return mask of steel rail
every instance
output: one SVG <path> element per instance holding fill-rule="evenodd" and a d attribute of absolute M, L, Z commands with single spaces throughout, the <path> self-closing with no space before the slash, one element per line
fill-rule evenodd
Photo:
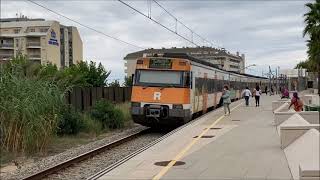
<path fill-rule="evenodd" d="M 29 176 L 22 179 L 25 180 L 36 180 L 41 179 L 47 176 L 55 173 L 72 165 L 78 163 L 82 161 L 90 158 L 103 152 L 107 150 L 118 146 L 122 144 L 138 137 L 147 133 L 150 128 L 146 128 L 136 133 L 132 134 L 120 139 L 107 144 L 94 149 L 67 160 L 56 165 L 45 169 Z"/>
<path fill-rule="evenodd" d="M 124 163 L 137 155 L 148 149 L 156 144 L 172 135 L 177 132 L 195 123 L 202 118 L 203 118 L 208 115 L 209 112 L 207 113 L 197 117 L 191 121 L 171 131 L 163 136 L 152 142 L 143 147 L 128 155 L 123 158 L 115 163 L 98 172 L 91 176 L 86 179 L 87 180 L 96 180 L 106 174 Z M 212 111 L 222 110 L 222 106 L 220 107 L 218 107 Z M 236 99 L 234 102 L 237 101 Z M 210 112 L 212 112 L 211 110 Z"/>

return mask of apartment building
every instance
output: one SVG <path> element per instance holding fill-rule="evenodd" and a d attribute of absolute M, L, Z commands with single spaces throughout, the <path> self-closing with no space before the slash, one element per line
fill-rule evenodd
<path fill-rule="evenodd" d="M 135 71 L 135 66 L 137 58 L 148 56 L 155 54 L 160 55 L 164 53 L 185 53 L 196 58 L 209 62 L 216 65 L 220 68 L 228 71 L 232 71 L 236 72 L 245 73 L 245 55 L 243 54 L 239 55 L 239 52 L 233 54 L 229 52 L 224 49 L 219 49 L 210 47 L 206 47 L 188 47 L 178 48 L 174 47 L 169 49 L 164 48 L 160 49 L 148 49 L 128 54 L 124 57 L 125 63 L 125 72 L 127 76 L 132 76 Z"/>
<path fill-rule="evenodd" d="M 83 47 L 81 38 L 76 27 L 70 26 L 65 26 L 56 21 L 52 21 L 41 19 L 29 19 L 25 17 L 20 18 L 9 18 L 0 20 L 0 61 L 4 62 L 9 60 L 13 57 L 19 55 L 26 55 L 29 60 L 43 64 L 53 63 L 59 68 L 67 67 L 78 62 L 83 60 Z"/>

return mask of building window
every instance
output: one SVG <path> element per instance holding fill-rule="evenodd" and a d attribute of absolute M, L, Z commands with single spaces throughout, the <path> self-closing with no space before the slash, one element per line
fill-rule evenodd
<path fill-rule="evenodd" d="M 215 60 L 225 60 L 227 58 L 223 57 L 214 57 Z"/>
<path fill-rule="evenodd" d="M 240 63 L 240 61 L 235 59 L 230 59 L 230 61 L 236 63 Z"/>
<path fill-rule="evenodd" d="M 20 29 L 14 29 L 14 33 L 17 34 L 20 32 Z"/>
<path fill-rule="evenodd" d="M 16 39 L 16 47 L 19 47 L 19 39 Z"/>
<path fill-rule="evenodd" d="M 231 65 L 230 64 L 230 68 L 240 69 L 239 68 L 239 66 Z"/>
<path fill-rule="evenodd" d="M 35 28 L 30 28 L 30 32 L 35 32 Z"/>
<path fill-rule="evenodd" d="M 47 32 L 49 28 L 40 28 L 40 32 Z"/>

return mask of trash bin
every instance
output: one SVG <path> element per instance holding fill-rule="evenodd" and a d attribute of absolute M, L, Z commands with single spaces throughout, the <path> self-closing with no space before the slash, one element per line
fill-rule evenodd
<path fill-rule="evenodd" d="M 305 105 L 305 111 L 316 111 L 320 112 L 320 106 L 318 105 L 314 105 L 310 104 L 312 105 Z"/>

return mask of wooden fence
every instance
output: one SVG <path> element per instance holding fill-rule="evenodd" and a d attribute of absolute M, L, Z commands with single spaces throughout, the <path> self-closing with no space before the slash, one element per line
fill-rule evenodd
<path fill-rule="evenodd" d="M 74 88 L 70 93 L 69 91 L 66 95 L 66 101 L 67 103 L 72 105 L 78 110 L 86 110 L 90 109 L 91 106 L 95 104 L 95 102 L 101 99 L 104 99 L 115 103 L 119 103 L 123 102 L 130 101 L 132 88 L 130 87 L 87 87 L 85 88 Z"/>

